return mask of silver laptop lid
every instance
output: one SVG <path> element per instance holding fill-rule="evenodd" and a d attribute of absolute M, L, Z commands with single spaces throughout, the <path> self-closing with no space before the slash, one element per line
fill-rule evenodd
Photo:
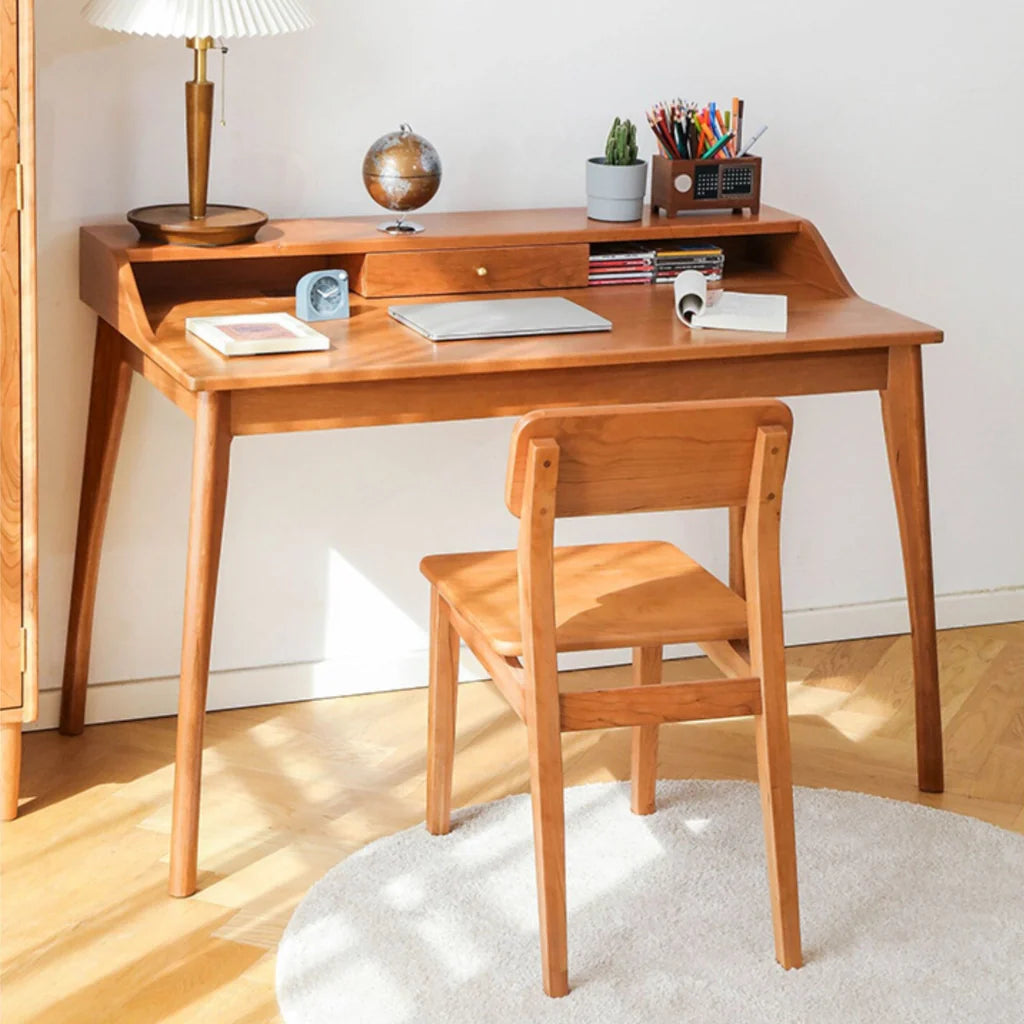
<path fill-rule="evenodd" d="M 612 330 L 610 321 L 565 298 L 559 297 L 477 300 L 392 306 L 387 310 L 393 318 L 433 341 L 600 331 Z"/>

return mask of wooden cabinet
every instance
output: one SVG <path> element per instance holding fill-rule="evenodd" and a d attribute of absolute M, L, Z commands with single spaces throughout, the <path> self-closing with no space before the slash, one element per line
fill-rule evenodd
<path fill-rule="evenodd" d="M 6 820 L 17 816 L 22 723 L 36 718 L 38 701 L 37 655 L 36 454 L 36 352 L 34 94 L 32 0 L 0 0 L 0 334 L 0 397 L 3 403 L 0 424 L 0 698 L 0 761 L 2 765 L 1 817 Z"/>

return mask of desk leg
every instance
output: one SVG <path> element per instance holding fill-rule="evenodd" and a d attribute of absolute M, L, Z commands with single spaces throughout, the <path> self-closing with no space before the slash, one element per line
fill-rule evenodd
<path fill-rule="evenodd" d="M 131 384 L 132 370 L 122 357 L 122 337 L 101 318 L 97 328 L 79 510 L 60 714 L 60 733 L 76 736 L 83 731 L 95 600 L 103 536 L 117 458 Z"/>
<path fill-rule="evenodd" d="M 914 670 L 919 788 L 926 792 L 942 792 L 944 787 L 941 712 L 938 674 L 935 611 L 920 346 L 895 346 L 890 348 L 888 386 L 881 394 L 882 414 L 902 545 L 911 629 Z"/>
<path fill-rule="evenodd" d="M 197 396 L 181 667 L 173 805 L 169 891 L 172 896 L 187 897 L 196 891 L 198 837 L 203 737 L 215 597 L 227 490 L 230 440 L 230 394 L 204 391 Z"/>

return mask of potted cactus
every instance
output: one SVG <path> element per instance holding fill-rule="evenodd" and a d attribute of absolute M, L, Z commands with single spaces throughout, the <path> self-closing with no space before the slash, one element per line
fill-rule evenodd
<path fill-rule="evenodd" d="M 636 127 L 630 120 L 623 121 L 616 117 L 608 136 L 604 157 L 589 158 L 587 165 L 588 218 L 604 221 L 631 221 L 641 219 L 647 179 L 647 162 L 637 159 Z"/>

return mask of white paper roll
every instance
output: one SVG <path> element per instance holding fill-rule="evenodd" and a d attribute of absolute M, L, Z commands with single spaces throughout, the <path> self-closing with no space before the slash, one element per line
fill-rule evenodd
<path fill-rule="evenodd" d="M 685 270 L 678 275 L 674 283 L 674 292 L 676 313 L 680 320 L 689 326 L 694 316 L 700 314 L 707 304 L 707 283 L 703 274 L 696 270 Z"/>

